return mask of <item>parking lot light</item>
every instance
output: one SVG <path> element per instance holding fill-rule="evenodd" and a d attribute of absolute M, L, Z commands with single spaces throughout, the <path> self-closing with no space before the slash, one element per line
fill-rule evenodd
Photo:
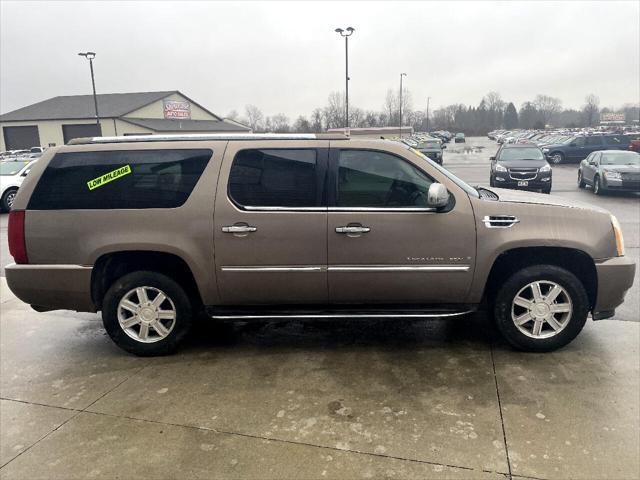
<path fill-rule="evenodd" d="M 400 84 L 399 105 L 399 120 L 400 134 L 400 138 L 402 138 L 402 97 L 403 81 L 403 77 L 407 75 L 406 73 L 400 73 Z"/>
<path fill-rule="evenodd" d="M 341 36 L 345 38 L 345 129 L 349 129 L 349 79 L 350 81 L 348 70 L 348 38 L 352 35 L 355 30 L 353 27 L 347 27 L 346 29 L 336 28 L 335 32 L 340 34 Z"/>
<path fill-rule="evenodd" d="M 93 65 L 93 60 L 97 54 L 94 52 L 81 52 L 77 54 L 84 57 L 89 60 L 93 92 L 94 105 L 95 109 L 96 122 L 98 126 L 100 132 L 100 121 L 98 109 L 96 90 L 95 83 Z"/>

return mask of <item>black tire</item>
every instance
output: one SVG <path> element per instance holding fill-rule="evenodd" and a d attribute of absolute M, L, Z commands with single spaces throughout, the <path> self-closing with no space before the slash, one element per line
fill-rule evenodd
<path fill-rule="evenodd" d="M 604 195 L 604 189 L 602 186 L 601 181 L 599 175 L 594 176 L 593 189 L 593 193 L 597 195 Z"/>
<path fill-rule="evenodd" d="M 551 193 L 551 189 L 552 189 L 551 185 L 548 187 L 546 187 L 542 189 L 542 192 L 545 194 L 549 194 Z"/>
<path fill-rule="evenodd" d="M 578 186 L 580 189 L 584 189 L 586 186 L 586 184 L 583 178 L 581 170 L 578 170 Z"/>
<path fill-rule="evenodd" d="M 128 352 L 140 356 L 153 356 L 164 355 L 174 352 L 190 331 L 192 324 L 192 307 L 188 296 L 180 285 L 166 275 L 150 271 L 138 271 L 123 276 L 115 281 L 104 296 L 102 314 L 104 327 L 111 338 L 119 347 Z M 168 297 L 175 307 L 175 322 L 171 331 L 166 337 L 152 343 L 144 343 L 129 336 L 120 325 L 118 318 L 118 306 L 123 297 L 132 290 L 143 286 L 150 287 L 161 291 Z"/>
<path fill-rule="evenodd" d="M 495 189 L 495 182 L 493 178 L 494 177 L 490 177 L 490 187 L 494 187 Z"/>
<path fill-rule="evenodd" d="M 565 159 L 565 155 L 561 152 L 554 152 L 549 155 L 550 162 L 556 165 L 563 163 L 564 163 Z"/>
<path fill-rule="evenodd" d="M 18 188 L 10 188 L 5 191 L 0 200 L 0 209 L 5 212 L 8 212 L 11 208 L 13 201 L 18 190 Z"/>
<path fill-rule="evenodd" d="M 534 265 L 522 269 L 515 273 L 501 286 L 496 295 L 494 303 L 494 317 L 497 327 L 508 343 L 518 350 L 534 352 L 547 352 L 555 350 L 568 344 L 578 335 L 585 325 L 589 309 L 589 300 L 584 286 L 574 274 L 563 268 L 553 265 Z M 512 309 L 512 303 L 518 292 L 529 284 L 536 281 L 553 281 L 565 290 L 572 304 L 572 311 L 565 327 L 554 336 L 547 338 L 531 338 L 520 331 L 511 317 Z"/>

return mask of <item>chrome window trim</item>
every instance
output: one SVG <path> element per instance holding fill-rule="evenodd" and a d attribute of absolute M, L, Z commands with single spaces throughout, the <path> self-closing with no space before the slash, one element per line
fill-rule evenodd
<path fill-rule="evenodd" d="M 271 314 L 263 315 L 210 315 L 211 318 L 228 320 L 239 319 L 270 319 L 293 318 L 307 319 L 322 318 L 443 318 L 460 316 L 473 313 L 472 309 L 459 312 L 443 313 L 432 313 L 398 314 L 378 314 L 374 313 L 370 314 L 350 314 L 346 313 L 342 314 L 302 314 L 286 315 L 288 314 L 276 315 Z"/>
<path fill-rule="evenodd" d="M 271 206 L 244 206 L 238 208 L 250 211 L 301 211 L 322 212 L 326 212 L 328 207 L 293 207 Z"/>
<path fill-rule="evenodd" d="M 332 207 L 328 208 L 328 212 L 421 212 L 425 213 L 430 212 L 436 212 L 437 209 L 432 207 Z"/>

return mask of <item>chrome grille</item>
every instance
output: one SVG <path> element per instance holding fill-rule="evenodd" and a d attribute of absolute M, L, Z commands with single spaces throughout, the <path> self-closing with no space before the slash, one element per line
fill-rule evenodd
<path fill-rule="evenodd" d="M 622 172 L 621 177 L 623 181 L 628 181 L 635 182 L 640 181 L 640 172 L 626 172 L 628 173 L 623 173 Z"/>
<path fill-rule="evenodd" d="M 534 180 L 537 176 L 538 172 L 538 168 L 508 168 L 510 178 L 514 180 Z"/>

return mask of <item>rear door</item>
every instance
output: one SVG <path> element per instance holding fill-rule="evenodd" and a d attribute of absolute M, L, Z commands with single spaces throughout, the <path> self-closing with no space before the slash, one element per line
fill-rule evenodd
<path fill-rule="evenodd" d="M 584 158 L 589 154 L 595 151 L 598 151 L 604 149 L 604 144 L 602 136 L 589 136 L 585 138 L 585 151 L 584 155 L 580 160 Z"/>
<path fill-rule="evenodd" d="M 476 234 L 473 212 L 467 194 L 441 173 L 428 161 L 398 145 L 395 153 L 356 147 L 357 143 L 351 139 L 349 148 L 332 148 L 330 158 L 329 206 L 328 223 L 328 267 L 329 301 L 334 304 L 362 303 L 381 304 L 407 304 L 464 303 L 471 281 L 475 264 Z M 437 180 L 444 184 L 455 197 L 455 204 L 448 211 L 440 213 L 426 207 L 426 193 L 430 184 Z"/>
<path fill-rule="evenodd" d="M 214 218 L 214 253 L 219 295 L 223 305 L 262 305 L 327 304 L 327 215 L 325 199 L 325 183 L 329 141 L 230 141 L 225 153 L 218 184 Z"/>

